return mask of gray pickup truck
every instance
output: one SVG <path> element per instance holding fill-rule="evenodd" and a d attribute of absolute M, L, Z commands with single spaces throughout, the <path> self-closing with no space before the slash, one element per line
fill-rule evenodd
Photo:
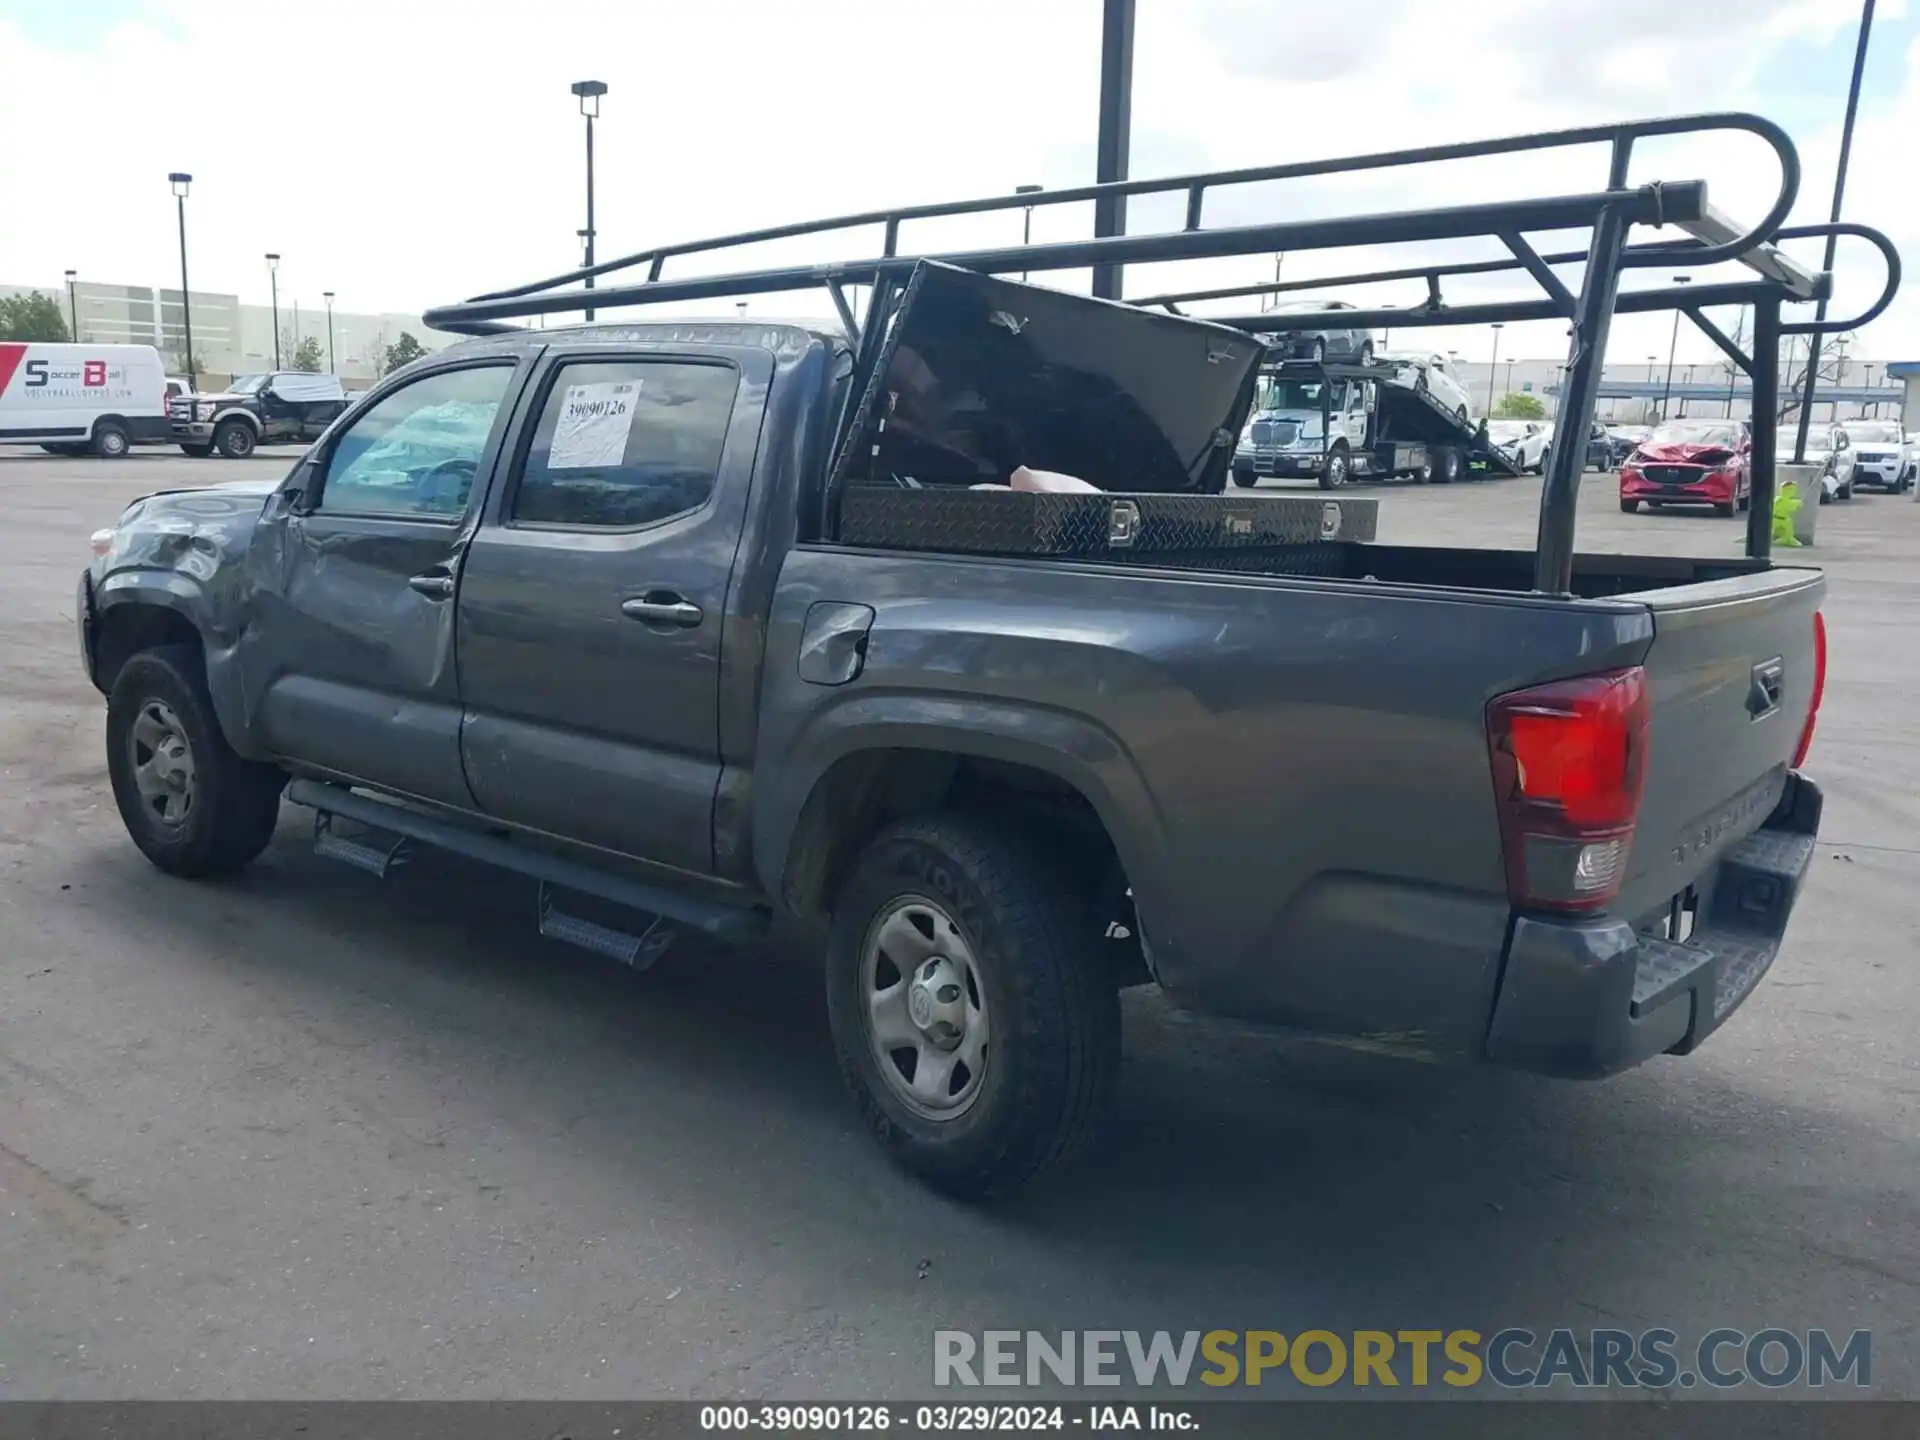
<path fill-rule="evenodd" d="M 1544 585 L 1535 553 L 1386 546 L 1342 537 L 1336 502 L 1317 535 L 1274 548 L 1127 549 L 1156 500 L 1177 501 L 1236 537 L 1320 498 L 1221 494 L 1263 347 L 1243 331 L 1016 284 L 981 273 L 1153 255 L 1139 239 L 962 256 L 962 269 L 887 257 L 864 326 L 698 320 L 522 330 L 498 322 L 581 293 L 469 301 L 434 322 L 481 333 L 396 373 L 340 419 L 283 480 L 155 493 L 98 534 L 77 597 L 81 655 L 107 706 L 107 769 L 129 833 L 156 866 L 187 878 L 234 871 L 270 843 L 284 798 L 313 809 L 319 849 L 385 876 L 417 845 L 441 846 L 530 877 L 542 931 L 644 966 L 677 930 L 749 941 L 778 919 L 825 929 L 825 998 L 847 1083 L 881 1144 L 914 1171 L 957 1194 L 1006 1192 L 1052 1164 L 1092 1129 L 1117 1068 L 1119 988 L 1153 981 L 1179 1007 L 1439 1057 L 1591 1078 L 1699 1045 L 1752 990 L 1778 949 L 1815 841 L 1821 793 L 1802 773 L 1824 670 L 1821 574 L 1753 559 L 1574 556 L 1563 536 L 1564 583 Z M 1102 536 L 1070 552 L 962 533 L 950 502 L 1026 522 L 1052 504 L 1096 508 Z M 1595 221 L 1698 218 L 1685 186 L 1587 196 Z M 1036 496 L 998 487 L 1021 462 L 1092 477 L 1108 494 Z M 599 290 L 601 306 L 719 293 L 707 280 Z M 1613 291 L 1570 315 L 1602 347 Z M 859 531 L 899 501 L 923 530 Z M 1734 287 L 1778 308 L 1783 281 L 1770 272 Z M 1597 384 L 1597 363 L 1577 353 L 1569 388 Z"/>

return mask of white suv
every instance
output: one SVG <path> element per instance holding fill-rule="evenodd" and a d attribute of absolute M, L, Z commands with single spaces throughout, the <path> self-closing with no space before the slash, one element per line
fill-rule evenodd
<path fill-rule="evenodd" d="M 1376 355 L 1376 361 L 1394 367 L 1392 382 L 1431 396 L 1443 406 L 1453 411 L 1462 423 L 1473 424 L 1472 399 L 1465 384 L 1454 374 L 1446 357 L 1432 352 L 1393 352 Z"/>

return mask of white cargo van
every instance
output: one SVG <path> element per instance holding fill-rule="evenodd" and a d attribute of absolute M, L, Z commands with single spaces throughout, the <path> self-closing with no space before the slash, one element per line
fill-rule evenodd
<path fill-rule="evenodd" d="M 0 444 L 37 444 L 50 453 L 123 457 L 133 444 L 168 442 L 167 378 L 159 353 L 151 346 L 0 342 Z"/>

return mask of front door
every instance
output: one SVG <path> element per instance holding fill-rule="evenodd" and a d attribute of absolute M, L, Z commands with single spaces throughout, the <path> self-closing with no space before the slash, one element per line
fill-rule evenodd
<path fill-rule="evenodd" d="M 254 594 L 240 665 L 261 738 L 274 754 L 382 788 L 470 809 L 474 802 L 462 776 L 459 748 L 460 708 L 454 648 L 454 599 L 461 557 L 504 427 L 517 375 L 512 357 L 428 372 L 385 394 L 329 442 L 270 500 L 246 562 Z"/>
<path fill-rule="evenodd" d="M 459 664 L 467 718 L 462 741 L 467 778 L 484 810 L 503 819 L 691 872 L 708 873 L 713 867 L 712 814 L 719 776 L 719 693 L 724 611 L 748 495 L 771 356 L 751 349 L 683 358 L 598 347 L 549 354 L 513 449 L 515 458 L 465 559 L 460 600 Z"/>

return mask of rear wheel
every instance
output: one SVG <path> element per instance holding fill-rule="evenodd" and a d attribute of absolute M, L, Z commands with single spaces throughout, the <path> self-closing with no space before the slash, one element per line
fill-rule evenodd
<path fill-rule="evenodd" d="M 861 857 L 835 905 L 827 965 L 829 1018 L 843 1076 L 877 1140 L 895 1161 L 944 1191 L 972 1198 L 1011 1191 L 1067 1157 L 1089 1138 L 1111 1093 L 1121 1042 L 1116 984 L 1098 947 L 1098 928 L 1072 886 L 1023 836 L 990 821 L 942 813 L 901 821 L 882 832 Z"/>
<path fill-rule="evenodd" d="M 1415 482 L 1423 485 L 1433 483 L 1435 476 L 1435 466 L 1430 454 L 1410 473 Z"/>
<path fill-rule="evenodd" d="M 1431 482 L 1438 484 L 1451 484 L 1460 478 L 1463 467 L 1460 452 L 1450 447 L 1443 447 L 1430 454 Z"/>
<path fill-rule="evenodd" d="M 1236 468 L 1231 472 L 1234 484 L 1242 488 L 1252 488 L 1257 484 L 1258 476 L 1256 472 L 1250 469 L 1242 468 Z"/>
<path fill-rule="evenodd" d="M 214 433 L 213 445 L 224 458 L 241 459 L 250 456 L 256 447 L 256 436 L 251 426 L 242 420 L 230 419 L 220 424 Z"/>
<path fill-rule="evenodd" d="M 1620 503 L 1620 508 L 1623 513 L 1632 514 L 1638 513 L 1640 506 L 1640 501 L 1633 499 L 1621 498 Z"/>
<path fill-rule="evenodd" d="M 152 863 L 171 874 L 193 878 L 226 874 L 244 867 L 264 849 L 273 835 L 285 776 L 275 768 L 242 759 L 228 745 L 215 717 L 196 646 L 172 645 L 137 653 L 120 670 L 109 697 L 106 727 L 109 775 L 116 803 L 132 839 Z"/>
<path fill-rule="evenodd" d="M 1723 518 L 1731 518 L 1736 512 L 1736 507 L 1733 502 L 1726 503 L 1716 503 L 1713 507 L 1715 514 Z"/>
<path fill-rule="evenodd" d="M 95 426 L 91 440 L 92 453 L 100 458 L 115 459 L 126 457 L 131 447 L 130 438 L 126 429 L 120 422 L 112 420 L 102 420 Z"/>
<path fill-rule="evenodd" d="M 1324 363 L 1326 352 L 1326 347 L 1324 339 L 1316 339 L 1312 344 L 1310 355 L 1312 362 L 1316 364 Z"/>

